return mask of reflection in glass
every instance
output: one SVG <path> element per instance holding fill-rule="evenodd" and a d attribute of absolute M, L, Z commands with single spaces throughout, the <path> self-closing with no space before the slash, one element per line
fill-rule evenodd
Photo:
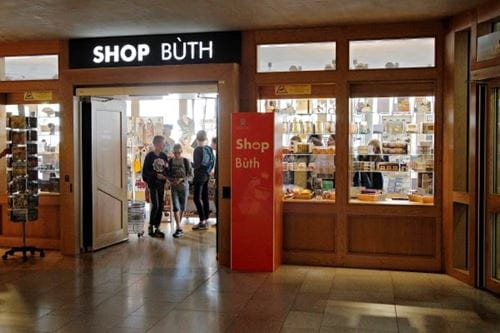
<path fill-rule="evenodd" d="M 38 56 L 17 56 L 0 58 L 0 81 L 21 80 L 49 80 L 58 79 L 59 75 L 58 55 L 42 55 Z"/>
<path fill-rule="evenodd" d="M 415 39 L 394 39 L 376 40 L 354 41 L 349 41 L 349 51 L 350 63 L 349 68 L 353 70 L 364 69 L 383 69 L 404 68 L 431 67 L 435 66 L 435 38 L 417 38 Z"/>
<path fill-rule="evenodd" d="M 316 43 L 284 44 L 266 44 L 257 46 L 257 72 L 277 72 L 300 71 L 312 71 L 335 70 L 336 66 L 336 42 L 318 42 Z"/>

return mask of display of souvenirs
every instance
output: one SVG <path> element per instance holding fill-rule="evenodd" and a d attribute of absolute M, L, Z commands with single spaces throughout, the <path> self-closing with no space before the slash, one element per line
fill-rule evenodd
<path fill-rule="evenodd" d="M 382 148 L 382 152 L 385 154 L 407 154 L 408 152 L 408 145 L 407 143 L 397 142 L 390 142 L 386 143 L 383 143 Z"/>
<path fill-rule="evenodd" d="M 434 118 L 433 109 L 434 97 L 396 97 L 366 98 L 358 97 L 350 99 L 350 141 L 349 145 L 351 154 L 350 173 L 350 197 L 354 199 L 377 202 L 382 201 L 391 203 L 398 199 L 400 205 L 404 201 L 410 204 L 407 194 L 417 192 L 421 195 L 428 196 L 433 193 L 434 181 L 433 173 L 434 169 Z M 369 112 L 362 112 L 363 106 L 368 104 L 376 106 Z M 365 131 L 363 127 L 367 127 L 372 131 Z M 377 191 L 369 194 L 368 191 Z"/>
<path fill-rule="evenodd" d="M 321 181 L 331 181 L 332 192 L 335 187 L 335 154 L 334 137 L 336 126 L 335 99 L 327 98 L 313 99 L 294 99 L 258 100 L 259 112 L 266 112 L 268 106 L 273 102 L 273 112 L 279 113 L 282 123 L 283 134 L 282 149 L 283 190 L 286 194 L 284 198 L 302 197 L 304 199 L 315 199 L 320 200 L 322 196 Z M 299 194 L 301 190 L 309 190 L 303 193 Z"/>
<path fill-rule="evenodd" d="M 428 113 L 431 112 L 431 108 L 432 106 L 431 101 L 427 99 L 424 97 L 416 97 L 415 100 L 415 111 L 418 112 Z"/>
<path fill-rule="evenodd" d="M 10 153 L 7 162 L 8 167 L 7 176 L 9 195 L 9 201 L 10 217 L 13 222 L 24 222 L 34 220 L 38 218 L 38 213 L 37 209 L 39 204 L 37 191 L 38 169 L 37 143 L 27 143 L 27 141 L 34 141 L 38 138 L 36 128 L 37 122 L 35 117 L 14 116 L 8 113 L 7 126 L 12 129 L 8 132 L 11 142 L 10 147 Z"/>
<path fill-rule="evenodd" d="M 410 103 L 409 98 L 405 97 L 403 97 L 397 99 L 397 111 L 400 112 L 409 112 L 410 110 Z"/>

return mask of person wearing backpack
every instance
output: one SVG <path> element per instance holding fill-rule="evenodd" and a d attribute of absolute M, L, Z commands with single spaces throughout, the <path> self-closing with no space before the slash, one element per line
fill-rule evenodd
<path fill-rule="evenodd" d="M 183 215 L 186 209 L 189 192 L 189 180 L 192 176 L 192 170 L 189 159 L 182 157 L 182 146 L 176 143 L 173 147 L 173 158 L 169 159 L 169 167 L 167 173 L 167 177 L 171 185 L 171 189 L 173 209 L 176 226 L 176 230 L 173 235 L 174 238 L 181 238 L 184 234 L 181 226 Z"/>
<path fill-rule="evenodd" d="M 197 142 L 197 146 L 193 153 L 193 163 L 194 175 L 193 179 L 194 195 L 193 200 L 196 206 L 200 222 L 191 229 L 196 230 L 208 230 L 209 205 L 208 186 L 211 171 L 214 167 L 215 157 L 212 148 L 206 144 L 207 140 L 207 133 L 202 130 L 198 131 L 196 136 Z"/>

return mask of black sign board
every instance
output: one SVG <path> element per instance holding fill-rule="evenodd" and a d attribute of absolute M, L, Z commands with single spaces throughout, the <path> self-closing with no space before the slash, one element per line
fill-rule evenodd
<path fill-rule="evenodd" d="M 215 32 L 211 33 L 177 34 L 97 38 L 75 39 L 69 41 L 69 56 L 70 68 L 89 68 L 135 66 L 147 66 L 218 63 L 239 63 L 241 56 L 241 32 Z"/>

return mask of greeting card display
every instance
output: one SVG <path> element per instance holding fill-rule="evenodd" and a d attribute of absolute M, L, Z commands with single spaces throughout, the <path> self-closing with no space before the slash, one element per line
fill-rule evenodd
<path fill-rule="evenodd" d="M 27 253 L 35 254 L 35 252 L 39 252 L 41 257 L 44 257 L 44 250 L 31 246 L 26 246 L 26 222 L 30 221 L 34 221 L 38 219 L 38 208 L 39 204 L 38 189 L 38 146 L 36 142 L 38 138 L 37 129 L 37 118 L 32 116 L 26 117 L 22 115 L 12 115 L 8 113 L 7 122 L 7 134 L 9 153 L 7 159 L 7 180 L 9 212 L 9 217 L 12 223 L 22 223 L 22 233 L 23 245 L 18 247 L 14 247 L 4 253 L 2 259 L 7 261 L 8 255 L 12 256 L 17 252 L 22 252 L 24 261 L 28 260 Z"/>
<path fill-rule="evenodd" d="M 36 142 L 38 137 L 36 128 L 37 124 L 37 118 L 32 116 L 9 115 L 7 119 L 7 135 L 9 142 L 10 153 L 7 158 L 7 163 L 8 169 L 7 176 L 9 195 L 9 201 L 10 217 L 12 222 L 24 222 L 36 220 L 38 215 L 38 158 L 37 154 L 38 150 L 38 146 Z"/>

